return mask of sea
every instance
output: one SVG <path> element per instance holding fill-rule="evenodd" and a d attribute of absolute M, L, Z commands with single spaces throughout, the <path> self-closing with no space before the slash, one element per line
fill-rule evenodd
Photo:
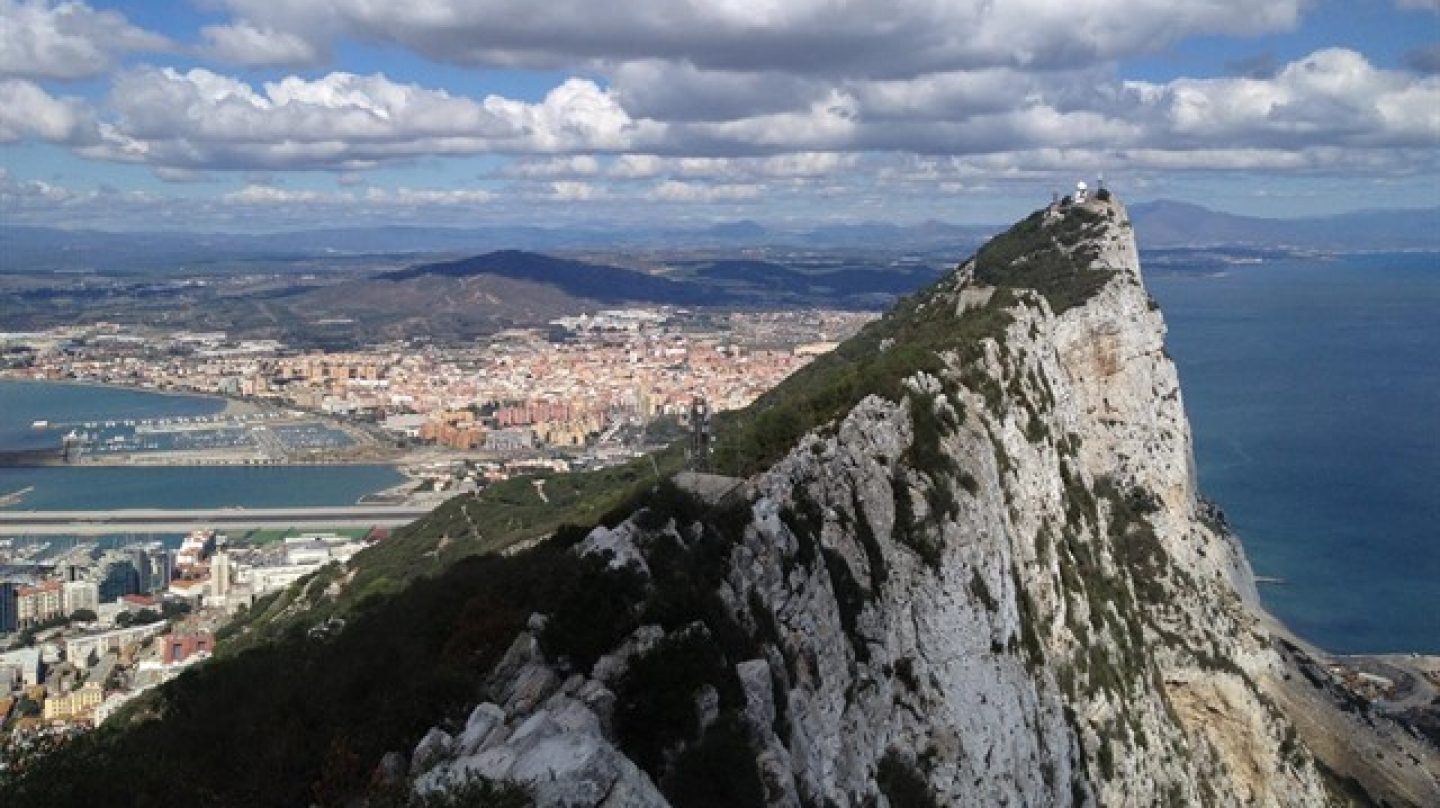
<path fill-rule="evenodd" d="M 1161 305 L 1169 327 L 1168 348 L 1179 368 L 1185 405 L 1191 418 L 1201 490 L 1224 509 L 1257 574 L 1282 581 L 1260 585 L 1266 607 L 1302 637 L 1336 653 L 1440 652 L 1440 320 L 1440 254 L 1404 253 L 1264 259 L 1252 264 L 1153 262 L 1142 255 L 1147 287 Z"/>
<path fill-rule="evenodd" d="M 1147 286 L 1163 308 L 1169 328 L 1168 348 L 1179 368 L 1186 407 L 1192 422 L 1201 489 L 1225 510 L 1257 574 L 1278 580 L 1259 587 L 1265 605 L 1299 635 L 1338 653 L 1440 652 L 1440 315 L 1440 256 L 1433 254 L 1376 254 L 1305 258 L 1271 256 L 1236 265 L 1196 254 L 1143 255 Z M 396 470 L 383 466 L 325 467 L 79 468 L 0 469 L 0 494 L 35 486 L 19 507 L 45 509 L 325 505 L 346 503 L 401 480 Z M 220 400 L 68 385 L 0 382 L 0 449 L 33 445 L 32 419 L 86 420 L 211 414 L 222 407 Z"/>
<path fill-rule="evenodd" d="M 355 504 L 360 497 L 402 483 L 405 477 L 389 465 L 299 465 L 275 466 L 126 467 L 117 466 L 35 467 L 0 467 L 0 496 L 33 487 L 13 509 L 52 510 L 101 510 L 127 508 L 295 507 Z M 212 397 L 163 394 L 105 386 L 0 380 L 0 450 L 57 447 L 62 431 L 32 429 L 32 422 L 43 419 L 56 424 L 114 421 L 128 419 L 205 416 L 221 412 L 226 402 Z"/>

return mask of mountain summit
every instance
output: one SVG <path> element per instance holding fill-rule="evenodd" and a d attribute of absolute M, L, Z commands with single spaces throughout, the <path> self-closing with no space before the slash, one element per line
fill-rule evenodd
<path fill-rule="evenodd" d="M 212 667 L 151 707 L 154 717 L 36 767 L 19 794 L 38 798 L 116 773 L 131 748 L 196 761 L 190 780 L 153 782 L 147 769 L 129 780 L 144 793 L 281 794 L 292 801 L 572 806 L 1345 805 L 1333 784 L 1348 782 L 1394 804 L 1435 804 L 1435 747 L 1329 694 L 1307 651 L 1259 611 L 1248 566 L 1221 513 L 1198 496 L 1188 424 L 1160 310 L 1146 293 L 1127 211 L 1113 198 L 1042 209 L 986 245 L 976 256 L 719 426 L 708 474 L 623 472 L 638 494 L 591 528 L 565 528 L 526 552 L 466 559 L 396 595 L 363 598 L 338 633 L 296 630 Z M 398 541 L 420 558 L 455 552 L 510 523 L 474 519 L 474 498 L 453 502 Z M 242 761 L 221 766 L 191 747 L 265 729 L 302 734 L 291 760 L 229 741 Z M 376 589 L 372 555 L 342 575 L 301 584 L 292 599 L 322 608 L 352 588 Z M 285 704 L 329 725 L 309 733 L 260 694 L 306 692 L 329 708 L 292 698 Z M 424 683 L 380 701 L 378 676 L 411 676 Z M 205 705 L 244 715 L 246 729 L 215 730 Z"/>

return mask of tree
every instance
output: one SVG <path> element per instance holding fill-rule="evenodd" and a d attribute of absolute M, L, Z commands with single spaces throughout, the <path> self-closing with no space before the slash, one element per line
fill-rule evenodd
<path fill-rule="evenodd" d="M 70 622 L 95 622 L 98 618 L 96 612 L 90 609 L 82 608 L 74 611 L 69 617 Z"/>
<path fill-rule="evenodd" d="M 140 610 L 133 615 L 133 624 L 138 625 L 143 625 L 157 622 L 162 619 L 161 615 L 152 609 L 146 608 Z"/>

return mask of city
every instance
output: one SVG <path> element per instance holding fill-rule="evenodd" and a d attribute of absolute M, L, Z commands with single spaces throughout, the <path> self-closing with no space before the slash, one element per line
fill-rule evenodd
<path fill-rule="evenodd" d="M 180 464 L 434 460 L 462 456 L 509 460 L 559 457 L 590 464 L 616 458 L 615 447 L 639 444 L 646 426 L 683 419 L 696 395 L 705 398 L 716 411 L 740 408 L 874 317 L 866 312 L 820 310 L 702 313 L 665 307 L 608 310 L 557 319 L 544 328 L 510 329 L 468 345 L 383 344 L 364 350 L 331 353 L 290 349 L 275 340 L 231 340 L 223 333 L 167 332 L 105 323 L 28 333 L 0 333 L 0 378 L 87 382 L 230 397 L 226 411 L 211 418 L 161 423 L 35 423 L 35 429 L 56 433 L 50 456 L 59 462 Z"/>
<path fill-rule="evenodd" d="M 0 632 L 9 637 L 9 649 L 0 653 L 0 717 L 9 757 L 22 752 L 28 745 L 76 733 L 101 724 L 132 699 L 211 655 L 231 616 L 249 609 L 256 600 L 280 591 L 329 564 L 345 562 L 385 531 L 316 532 L 252 531 L 236 542 L 212 530 L 195 530 L 174 549 L 158 541 L 114 545 L 107 550 L 86 541 L 41 564 L 9 540 L 0 543 L 7 570 L 26 570 L 25 583 L 10 579 L 0 584 Z"/>
<path fill-rule="evenodd" d="M 388 462 L 405 470 L 406 483 L 364 497 L 366 503 L 427 507 L 518 474 L 598 468 L 626 461 L 682 435 L 697 396 L 717 412 L 741 407 L 860 328 L 873 314 L 842 311 L 700 313 L 661 307 L 611 309 L 555 319 L 543 328 L 512 329 L 465 346 L 385 344 L 341 353 L 291 349 L 276 340 L 230 339 L 225 333 L 176 332 L 103 323 L 0 336 L 0 378 L 98 384 L 224 398 L 223 409 L 213 415 L 31 424 L 47 447 L 10 460 L 77 466 L 240 465 Z M 330 563 L 341 563 L 390 532 L 373 507 L 357 510 L 354 527 L 295 528 L 303 508 L 266 518 L 261 511 L 230 512 L 180 536 L 181 522 L 109 523 L 83 513 L 85 524 L 40 524 L 51 515 L 24 510 L 28 490 L 3 491 L 8 537 L 0 536 L 0 726 L 13 755 L 33 744 L 98 727 L 129 701 L 210 655 L 235 615 Z"/>
<path fill-rule="evenodd" d="M 0 807 L 307 806 L 314 808 L 799 808 L 1440 806 L 1440 185 L 1440 0 L 771 1 L 295 0 L 0 0 Z"/>

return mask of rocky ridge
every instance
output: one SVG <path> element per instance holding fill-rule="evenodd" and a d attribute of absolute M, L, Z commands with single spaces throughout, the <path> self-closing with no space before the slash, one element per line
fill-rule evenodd
<path fill-rule="evenodd" d="M 564 605 L 533 618 L 489 676 L 483 701 L 463 723 L 429 733 L 408 760 L 417 793 L 440 794 L 471 777 L 527 784 L 539 805 L 1324 805 L 1334 800 L 1306 742 L 1285 712 L 1307 698 L 1257 606 L 1248 566 L 1217 510 L 1198 497 L 1190 436 L 1175 368 L 1164 351 L 1164 319 L 1144 290 L 1133 233 L 1123 206 L 1111 199 L 1037 212 L 892 317 L 935 338 L 896 384 L 841 407 L 841 417 L 809 425 L 788 453 L 741 479 L 687 473 L 660 487 L 625 522 L 594 530 L 572 550 L 606 565 L 624 619 L 594 630 L 603 637 L 577 639 Z M 1434 747 L 1399 737 L 1416 764 L 1384 780 L 1387 799 L 1422 804 L 1440 793 Z M 885 336 L 876 350 L 898 357 L 908 346 Z M 1332 709 L 1310 698 L 1306 710 Z"/>

